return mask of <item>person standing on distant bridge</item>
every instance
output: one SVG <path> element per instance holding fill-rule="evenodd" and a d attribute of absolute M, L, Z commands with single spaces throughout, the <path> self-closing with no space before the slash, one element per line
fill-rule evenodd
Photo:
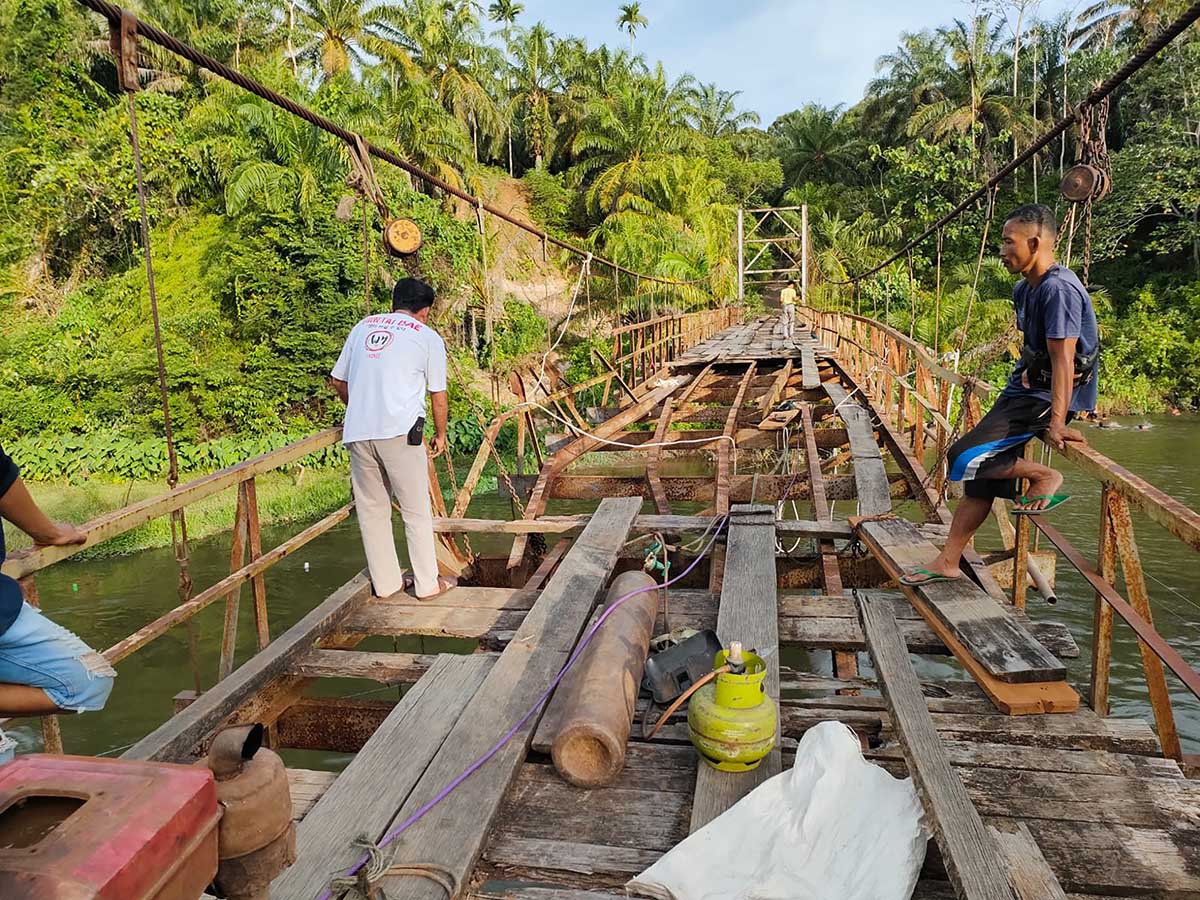
<path fill-rule="evenodd" d="M 342 439 L 349 452 L 353 496 L 374 593 L 383 598 L 410 587 L 419 599 L 428 599 L 454 586 L 454 578 L 439 578 L 428 471 L 429 460 L 444 453 L 447 443 L 448 406 L 446 349 L 443 340 L 427 323 L 435 297 L 432 286 L 410 277 L 397 282 L 393 290 L 393 314 L 371 315 L 354 326 L 332 371 L 332 387 L 347 406 Z M 412 573 L 407 579 L 398 560 L 392 527 L 391 494 L 400 504 Z M 428 392 L 436 431 L 428 456 L 424 441 L 426 397 Z"/>
<path fill-rule="evenodd" d="M 25 600 L 20 586 L 13 578 L 0 574 L 0 716 L 8 717 L 98 711 L 104 707 L 111 692 L 116 673 L 104 657 L 66 629 L 50 620 Z M 51 521 L 34 502 L 12 459 L 0 448 L 0 515 L 32 538 L 39 546 L 70 546 L 85 543 L 85 534 L 72 525 Z M 4 563 L 6 547 L 0 529 L 0 563 Z"/>
<path fill-rule="evenodd" d="M 789 281 L 780 293 L 780 298 L 784 335 L 788 340 L 793 337 L 797 296 L 797 287 L 795 281 Z"/>
<path fill-rule="evenodd" d="M 1024 458 L 1023 449 L 1030 439 L 1041 435 L 1048 444 L 1061 450 L 1069 443 L 1087 443 L 1081 433 L 1067 426 L 1073 415 L 1096 408 L 1100 345 L 1093 303 L 1085 287 L 1071 270 L 1055 262 L 1058 224 L 1051 210 L 1043 205 L 1024 205 L 1013 212 L 1004 225 L 1001 258 L 1009 272 L 1023 276 L 1013 291 L 1017 325 L 1023 333 L 1023 352 L 1001 395 L 979 424 L 950 447 L 947 459 L 950 480 L 964 481 L 964 497 L 955 510 L 949 536 L 941 554 L 926 567 L 909 570 L 900 581 L 911 586 L 960 578 L 960 556 L 989 514 L 995 497 L 1016 500 L 1014 514 L 1035 515 L 1053 510 L 1070 498 L 1059 493 L 1064 477 L 1056 470 Z M 1020 479 L 1030 481 L 1027 495 L 1017 495 Z"/>

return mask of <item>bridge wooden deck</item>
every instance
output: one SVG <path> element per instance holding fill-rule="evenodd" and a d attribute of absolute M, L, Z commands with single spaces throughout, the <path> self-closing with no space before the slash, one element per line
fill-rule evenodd
<path fill-rule="evenodd" d="M 1200 788 L 1164 755 L 1154 731 L 1144 721 L 1101 716 L 1080 703 L 1061 662 L 1080 652 L 1065 626 L 1031 620 L 1002 592 L 982 559 L 970 558 L 973 580 L 903 594 L 892 581 L 898 567 L 928 553 L 944 533 L 945 518 L 916 455 L 898 443 L 875 405 L 806 329 L 786 340 L 773 319 L 728 329 L 676 358 L 615 405 L 594 411 L 599 426 L 550 455 L 538 475 L 514 479 L 526 516 L 515 522 L 439 519 L 439 530 L 513 534 L 509 557 L 477 560 L 474 581 L 431 602 L 372 598 L 366 577 L 357 577 L 202 698 L 180 697 L 178 714 L 128 753 L 143 758 L 189 760 L 225 721 L 264 721 L 278 746 L 355 754 L 341 774 L 291 769 L 300 860 L 275 883 L 274 898 L 314 898 L 361 853 L 350 844 L 360 834 L 377 841 L 420 808 L 519 721 L 566 661 L 613 573 L 639 567 L 653 534 L 681 542 L 699 535 L 714 516 L 729 513 L 728 533 L 682 584 L 663 595 L 657 630 L 716 627 L 721 636 L 772 650 L 768 685 L 781 702 L 781 740 L 775 753 L 752 775 L 726 775 L 699 764 L 680 714 L 650 741 L 636 721 L 624 772 L 608 787 L 585 791 L 563 782 L 548 759 L 550 737 L 533 716 L 495 756 L 397 841 L 393 865 L 378 882 L 390 899 L 454 897 L 583 900 L 621 896 L 624 883 L 791 760 L 803 732 L 823 720 L 843 721 L 860 736 L 867 756 L 897 775 L 915 774 L 936 832 L 915 897 L 1200 898 Z M 614 450 L 595 437 L 626 444 L 703 440 L 645 453 L 644 473 L 615 476 L 580 473 L 590 454 Z M 403 686 L 399 699 L 344 699 L 310 695 L 317 680 Z M 364 640 L 421 636 L 446 652 L 407 653 L 364 648 Z M 558 498 L 602 500 L 590 516 L 553 515 Z M 710 461 L 709 475 L 672 475 L 679 456 Z M 969 853 L 961 835 L 986 835 Z M 780 413 L 797 413 L 779 428 L 767 420 Z M 544 534 L 547 550 L 536 553 L 531 534 Z M 673 572 L 694 560 L 680 550 Z M 637 717 L 658 716 L 641 702 Z"/>

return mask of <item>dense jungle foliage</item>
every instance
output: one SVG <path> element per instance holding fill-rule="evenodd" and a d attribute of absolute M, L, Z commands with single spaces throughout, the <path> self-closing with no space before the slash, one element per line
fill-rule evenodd
<path fill-rule="evenodd" d="M 462 0 L 146 0 L 132 4 L 143 18 L 445 179 L 490 197 L 513 197 L 544 226 L 636 271 L 698 283 L 677 289 L 597 272 L 587 286 L 596 311 L 563 345 L 573 379 L 587 376 L 603 311 L 633 315 L 735 299 L 737 208 L 807 202 L 812 212 L 813 301 L 875 314 L 944 352 L 963 347 L 965 369 L 988 373 L 1003 368 L 1011 341 L 1011 279 L 994 259 L 1000 222 L 994 221 L 982 267 L 975 270 L 988 209 L 973 210 L 911 256 L 852 289 L 835 283 L 886 257 L 902 238 L 929 224 L 1032 141 L 1183 4 L 1175 0 L 1101 1 L 1077 17 L 1041 20 L 1032 0 L 975 3 L 965 19 L 901 38 L 856 106 L 832 109 L 804 103 L 765 127 L 732 90 L 666 71 L 637 53 L 637 35 L 652 23 L 637 3 L 621 7 L 613 46 L 552 33 L 511 0 L 480 5 Z M 337 421 L 341 413 L 324 381 L 344 335 L 364 309 L 363 219 L 378 231 L 375 208 L 349 201 L 347 150 L 336 139 L 143 41 L 136 99 L 172 408 L 187 469 L 204 470 Z M 95 474 L 121 479 L 158 477 L 164 469 L 155 356 L 125 98 L 118 90 L 104 23 L 69 0 L 0 0 L 0 438 L 34 478 Z M 1200 402 L 1200 68 L 1200 40 L 1193 31 L 1119 93 L 1104 128 L 1115 188 L 1063 241 L 1077 270 L 1088 248 L 1106 347 L 1103 394 L 1116 408 L 1149 409 Z M 531 302 L 512 286 L 548 279 L 538 246 L 511 253 L 512 234 L 490 233 L 491 265 L 483 271 L 474 211 L 379 163 L 375 171 L 393 213 L 417 220 L 426 239 L 414 268 L 438 287 L 437 321 L 463 374 L 453 395 L 453 446 L 467 452 L 480 438 L 468 398 L 487 398 L 476 368 L 504 370 L 544 348 L 566 312 L 562 296 Z M 1077 129 L 1002 187 L 996 214 L 1038 198 L 1072 221 L 1057 184 L 1084 148 Z M 372 308 L 382 309 L 397 268 L 376 249 L 367 268 Z M 578 260 L 550 254 L 561 295 L 575 284 Z"/>

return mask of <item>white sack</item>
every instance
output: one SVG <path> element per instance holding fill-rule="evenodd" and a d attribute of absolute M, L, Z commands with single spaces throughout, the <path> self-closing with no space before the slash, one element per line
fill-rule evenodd
<path fill-rule="evenodd" d="M 924 860 L 927 838 L 920 825 L 922 808 L 910 779 L 899 780 L 863 758 L 858 737 L 843 723 L 828 720 L 810 729 L 800 741 L 793 768 L 766 781 L 730 809 L 678 845 L 626 886 L 631 894 L 679 900 L 910 900 Z"/>

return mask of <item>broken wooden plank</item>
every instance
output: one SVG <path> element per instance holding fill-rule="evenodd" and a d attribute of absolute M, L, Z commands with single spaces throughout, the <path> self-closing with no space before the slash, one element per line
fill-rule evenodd
<path fill-rule="evenodd" d="M 659 476 L 659 469 L 662 453 L 662 443 L 669 427 L 674 409 L 674 402 L 669 398 L 664 401 L 661 413 L 655 430 L 651 448 L 646 463 L 646 477 L 657 511 L 661 515 L 671 515 L 671 510 L 670 502 L 662 485 Z"/>
<path fill-rule="evenodd" d="M 905 593 L 926 605 L 933 614 L 930 622 L 943 624 L 976 662 L 993 678 L 1009 683 L 1060 681 L 1065 678 L 1065 666 L 1036 641 L 1015 619 L 967 578 L 955 580 L 905 589 Z M 923 538 L 912 523 L 896 518 L 861 522 L 858 531 L 869 548 L 892 577 L 899 578 L 908 569 L 926 564 L 938 554 L 935 547 Z"/>
<path fill-rule="evenodd" d="M 288 768 L 286 771 L 292 803 L 292 819 L 297 822 L 301 821 L 336 779 L 338 773 L 304 769 Z"/>
<path fill-rule="evenodd" d="M 370 578 L 365 571 L 353 578 L 276 639 L 264 650 L 258 653 L 182 712 L 139 741 L 122 755 L 125 759 L 172 761 L 185 761 L 198 744 L 249 699 L 263 689 L 275 678 L 286 673 L 292 664 L 311 649 L 317 639 L 334 632 L 343 621 L 367 601 L 371 594 Z"/>
<path fill-rule="evenodd" d="M 387 827 L 441 747 L 496 660 L 480 656 L 441 656 L 422 679 L 406 694 L 307 816 L 296 833 L 296 862 L 272 882 L 272 893 L 281 897 L 317 895 L 334 874 L 351 868 L 364 853 L 352 843 L 358 836 L 365 835 L 375 842 L 383 838 Z"/>
<path fill-rule="evenodd" d="M 940 849 L 950 879 L 959 896 L 971 900 L 1014 900 L 997 844 L 987 830 L 951 765 L 932 721 L 905 646 L 898 636 L 896 619 L 886 605 L 871 598 L 858 598 L 859 616 L 883 694 L 910 771 Z"/>
<path fill-rule="evenodd" d="M 725 424 L 723 435 L 726 439 L 722 441 L 718 451 L 715 492 L 716 492 L 715 508 L 718 515 L 723 515 L 729 512 L 730 505 L 731 445 L 738 415 L 745 398 L 746 392 L 755 371 L 756 364 L 750 363 L 742 377 L 735 400 Z"/>
<path fill-rule="evenodd" d="M 778 627 L 774 558 L 775 546 L 774 508 L 766 505 L 740 505 L 733 508 L 728 528 L 726 567 L 717 624 L 718 637 L 726 648 L 733 641 L 740 641 L 745 647 L 757 650 L 766 659 L 767 671 L 763 686 L 772 702 L 779 698 Z M 782 770 L 781 751 L 777 734 L 776 746 L 757 768 L 748 773 L 728 773 L 704 764 L 699 768 L 692 810 L 690 830 L 694 832 L 718 816 L 757 786 Z"/>
<path fill-rule="evenodd" d="M 641 504 L 635 500 L 603 500 L 584 532 L 543 589 L 535 605 L 456 724 L 440 752 L 391 824 L 393 828 L 437 796 L 453 779 L 493 748 L 514 727 L 549 687 L 571 653 L 611 572 Z M 395 862 L 417 866 L 436 866 L 449 872 L 458 886 L 465 886 L 489 833 L 490 825 L 523 758 L 537 721 L 536 714 L 474 774 L 467 790 L 451 793 L 404 833 Z M 444 891 L 438 884 L 416 876 L 391 874 L 379 883 L 392 900 L 442 900 Z"/>

